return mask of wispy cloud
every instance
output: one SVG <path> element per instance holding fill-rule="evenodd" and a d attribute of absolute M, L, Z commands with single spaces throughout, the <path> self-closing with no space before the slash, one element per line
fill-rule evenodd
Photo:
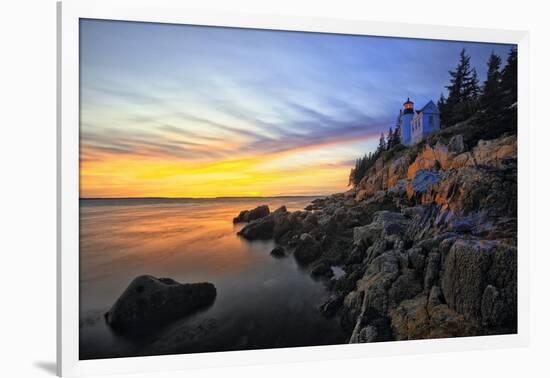
<path fill-rule="evenodd" d="M 421 105 L 430 99 L 438 97 L 463 46 L 469 51 L 481 77 L 485 74 L 485 62 L 492 50 L 504 56 L 511 46 L 501 45 L 305 33 L 91 20 L 82 20 L 81 25 L 81 158 L 82 188 L 84 195 L 214 195 L 215 189 L 229 195 L 329 192 L 345 189 L 347 172 L 355 157 L 373 149 L 381 132 L 392 126 L 403 99 L 409 95 Z"/>

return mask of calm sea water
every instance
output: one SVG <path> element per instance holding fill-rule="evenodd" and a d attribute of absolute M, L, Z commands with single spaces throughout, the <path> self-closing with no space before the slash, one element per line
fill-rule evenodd
<path fill-rule="evenodd" d="M 188 199 L 168 200 L 81 200 L 80 217 L 80 359 L 232 350 L 333 344 L 346 342 L 346 337 L 342 332 L 337 321 L 325 319 L 316 308 L 328 295 L 323 283 L 314 280 L 298 266 L 292 257 L 280 259 L 273 258 L 269 253 L 275 244 L 271 241 L 247 242 L 235 234 L 243 225 L 233 225 L 232 220 L 240 211 L 266 203 L 273 210 L 283 204 L 290 210 L 303 209 L 313 198 L 285 198 L 192 200 Z M 103 315 L 133 279 L 143 274 L 172 278 L 182 283 L 205 281 L 214 283 L 217 289 L 217 298 L 211 307 L 193 315 L 178 320 L 165 327 L 130 336 L 113 332 L 104 322 Z"/>

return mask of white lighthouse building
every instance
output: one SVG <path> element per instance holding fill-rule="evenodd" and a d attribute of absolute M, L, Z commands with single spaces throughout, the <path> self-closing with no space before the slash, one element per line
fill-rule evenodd
<path fill-rule="evenodd" d="M 397 121 L 397 125 L 401 131 L 401 143 L 407 145 L 412 145 L 421 141 L 434 132 L 440 130 L 440 113 L 438 107 L 433 101 L 429 101 L 426 105 L 419 110 L 414 110 L 414 103 L 408 98 L 399 114 Z"/>

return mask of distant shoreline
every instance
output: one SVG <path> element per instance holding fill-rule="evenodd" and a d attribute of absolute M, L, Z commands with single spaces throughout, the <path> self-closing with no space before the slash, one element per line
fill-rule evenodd
<path fill-rule="evenodd" d="M 322 197 L 326 197 L 332 194 L 316 194 L 314 195 L 290 195 L 268 196 L 243 196 L 201 197 L 82 197 L 78 199 L 81 200 L 92 201 L 97 200 L 212 200 L 235 199 L 261 199 L 284 198 L 303 198 Z"/>

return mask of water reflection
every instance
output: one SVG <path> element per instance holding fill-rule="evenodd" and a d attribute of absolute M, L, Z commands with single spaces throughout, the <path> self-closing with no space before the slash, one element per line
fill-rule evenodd
<path fill-rule="evenodd" d="M 242 225 L 233 225 L 232 218 L 241 211 L 258 205 L 258 199 L 218 199 L 212 200 L 81 200 L 80 267 L 81 358 L 90 358 L 225 350 L 325 344 L 345 341 L 337 324 L 321 317 L 315 308 L 326 294 L 323 284 L 314 281 L 298 267 L 292 258 L 274 259 L 268 254 L 274 245 L 272 241 L 249 242 L 237 237 L 236 233 Z M 150 274 L 160 277 L 170 277 L 181 282 L 209 281 L 216 285 L 218 292 L 217 300 L 211 308 L 175 323 L 163 330 L 149 335 L 139 341 L 115 334 L 105 325 L 102 316 L 134 277 L 141 274 Z M 303 209 L 313 198 L 275 198 L 261 200 L 273 209 L 284 204 L 291 210 Z"/>

